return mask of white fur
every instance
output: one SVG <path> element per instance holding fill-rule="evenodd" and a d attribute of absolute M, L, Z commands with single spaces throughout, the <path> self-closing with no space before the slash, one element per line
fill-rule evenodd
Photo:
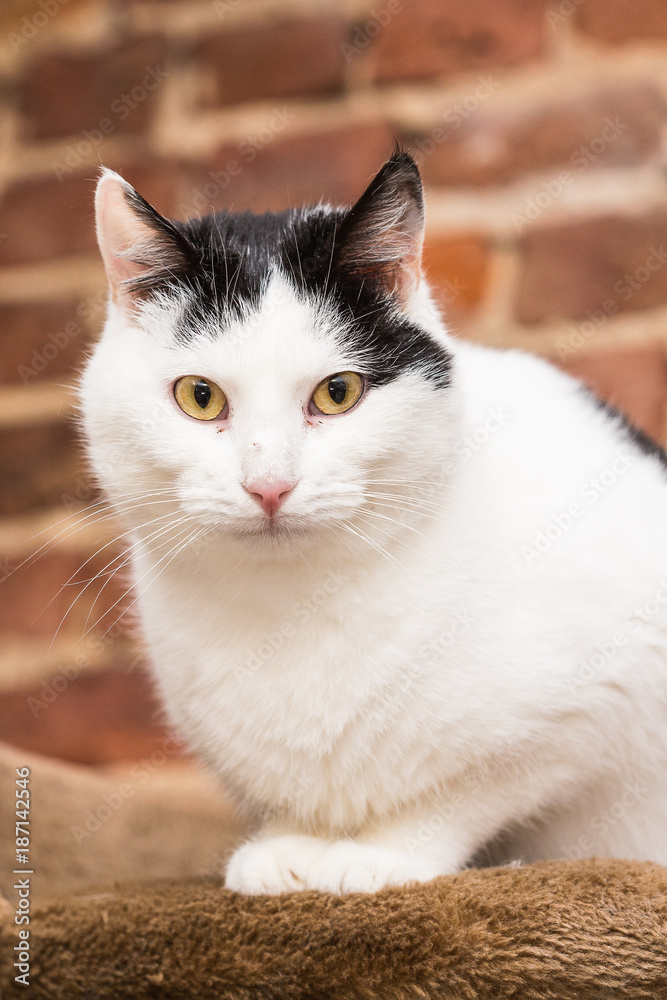
<path fill-rule="evenodd" d="M 248 893 L 314 888 L 335 892 L 367 890 L 456 871 L 502 834 L 494 859 L 610 855 L 667 862 L 667 478 L 661 466 L 631 445 L 615 421 L 594 406 L 575 381 L 534 357 L 457 342 L 444 333 L 423 284 L 409 308 L 454 355 L 453 386 L 443 391 L 416 373 L 371 391 L 351 413 L 321 420 L 304 415 L 309 397 L 323 376 L 364 364 L 348 353 L 323 305 L 301 303 L 285 279 L 275 275 L 259 313 L 177 347 L 178 308 L 150 305 L 132 322 L 112 305 L 104 333 L 86 369 L 80 393 L 92 461 L 110 498 L 119 505 L 144 490 L 174 492 L 126 506 L 141 619 L 162 697 L 174 723 L 258 822 L 256 837 L 232 857 L 226 885 Z M 226 429 L 185 416 L 173 401 L 171 385 L 185 373 L 217 380 L 229 397 L 231 413 Z M 282 510 L 285 531 L 268 536 L 263 512 L 241 487 L 250 478 L 299 479 Z M 167 532 L 151 541 L 156 525 Z"/>

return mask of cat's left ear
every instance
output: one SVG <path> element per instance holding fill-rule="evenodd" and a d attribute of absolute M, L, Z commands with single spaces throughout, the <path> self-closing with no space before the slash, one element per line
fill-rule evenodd
<path fill-rule="evenodd" d="M 131 312 L 140 300 L 146 297 L 150 292 L 175 280 L 188 269 L 188 246 L 183 236 L 170 221 L 162 216 L 136 192 L 134 188 L 115 172 L 105 168 L 98 183 L 95 200 L 97 236 L 113 299 L 119 307 Z"/>
<path fill-rule="evenodd" d="M 382 167 L 359 200 L 348 212 L 337 235 L 336 261 L 344 272 L 379 285 L 404 304 L 418 285 L 421 277 L 421 258 L 424 234 L 424 205 L 421 179 L 417 165 L 408 153 L 397 151 Z"/>

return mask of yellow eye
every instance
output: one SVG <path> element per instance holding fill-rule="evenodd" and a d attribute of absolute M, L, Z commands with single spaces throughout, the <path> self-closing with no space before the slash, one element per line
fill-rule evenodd
<path fill-rule="evenodd" d="M 331 376 L 321 382 L 316 389 L 312 397 L 311 404 L 315 411 L 327 415 L 342 413 L 352 408 L 359 399 L 363 390 L 363 381 L 360 375 L 353 372 L 342 372 Z"/>
<path fill-rule="evenodd" d="M 219 416 L 227 402 L 224 394 L 216 383 L 198 376 L 186 376 L 179 379 L 174 386 L 174 396 L 179 406 L 186 414 L 201 420 L 212 420 Z"/>

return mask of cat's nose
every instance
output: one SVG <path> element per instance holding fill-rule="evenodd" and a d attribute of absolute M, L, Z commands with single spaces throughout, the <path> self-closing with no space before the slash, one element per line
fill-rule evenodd
<path fill-rule="evenodd" d="M 263 509 L 272 518 L 296 485 L 296 482 L 289 482 L 285 481 L 273 482 L 256 481 L 244 485 L 244 488 L 250 495 Z"/>

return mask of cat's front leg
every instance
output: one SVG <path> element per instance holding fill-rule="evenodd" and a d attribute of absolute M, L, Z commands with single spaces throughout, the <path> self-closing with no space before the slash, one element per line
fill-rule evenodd
<path fill-rule="evenodd" d="M 472 851 L 460 828 L 447 829 L 425 842 L 419 834 L 432 813 L 408 812 L 399 817 L 367 826 L 353 838 L 328 839 L 271 829 L 265 830 L 255 839 L 244 843 L 232 856 L 225 875 L 225 887 L 247 894 L 274 894 L 312 889 L 335 894 L 355 892 L 374 892 L 386 887 L 428 881 L 441 874 L 452 874 L 464 866 Z"/>
<path fill-rule="evenodd" d="M 303 890 L 312 887 L 313 874 L 332 841 L 308 835 L 292 833 L 278 833 L 274 835 L 264 832 L 255 839 L 248 841 L 236 850 L 229 861 L 225 875 L 225 887 L 248 895 L 273 894 Z"/>
<path fill-rule="evenodd" d="M 462 868 L 473 852 L 461 829 L 446 830 L 426 843 L 418 836 L 428 818 L 418 812 L 407 812 L 401 816 L 365 827 L 354 837 L 326 840 L 296 835 L 271 838 L 263 842 L 265 847 L 247 845 L 247 854 L 241 848 L 239 860 L 247 869 L 244 885 L 268 884 L 267 878 L 250 870 L 257 862 L 263 872 L 270 856 L 271 871 L 281 872 L 273 882 L 280 888 L 253 891 L 286 891 L 300 889 L 311 889 L 334 894 L 345 894 L 353 892 L 375 892 L 387 886 L 398 886 L 428 881 L 440 875 L 454 873 Z M 228 874 L 227 884 L 241 887 L 231 865 L 232 880 Z"/>
<path fill-rule="evenodd" d="M 463 867 L 472 853 L 470 844 L 462 829 L 454 827 L 438 831 L 438 835 L 429 839 L 419 835 L 433 815 L 410 811 L 401 816 L 382 822 L 377 822 L 364 829 L 354 838 L 333 841 L 310 868 L 308 887 L 335 894 L 344 894 L 352 892 L 375 892 L 387 886 L 395 886 L 428 881 L 440 875 L 455 873 Z"/>
<path fill-rule="evenodd" d="M 232 855 L 225 872 L 225 887 L 248 895 L 275 894 L 313 889 L 336 894 L 355 892 L 373 892 L 390 885 L 402 885 L 430 880 L 444 871 L 442 864 L 430 858 L 411 855 L 407 850 L 368 840 L 362 842 L 353 839 L 329 840 L 302 834 L 286 833 L 274 836 L 261 836 L 244 844 Z"/>
<path fill-rule="evenodd" d="M 333 841 L 311 868 L 307 887 L 332 894 L 345 894 L 353 892 L 375 892 L 387 886 L 397 886 L 426 881 L 444 873 L 442 865 L 432 859 L 412 856 L 407 851 L 370 842 L 351 840 Z"/>

